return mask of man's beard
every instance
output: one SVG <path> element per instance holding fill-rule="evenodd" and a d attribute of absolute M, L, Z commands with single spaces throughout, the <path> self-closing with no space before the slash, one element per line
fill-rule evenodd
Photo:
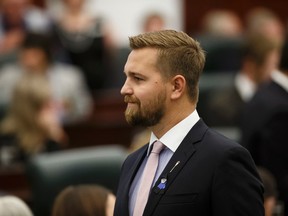
<path fill-rule="evenodd" d="M 124 101 L 125 99 L 125 103 L 130 102 L 134 103 L 134 107 L 132 108 L 127 107 L 127 108 L 125 112 L 126 121 L 131 125 L 136 126 L 141 126 L 148 127 L 153 126 L 160 122 L 164 114 L 165 110 L 164 104 L 166 99 L 166 94 L 161 93 L 153 100 L 148 103 L 145 107 L 141 107 L 141 102 L 137 98 L 129 96 L 125 96 Z"/>

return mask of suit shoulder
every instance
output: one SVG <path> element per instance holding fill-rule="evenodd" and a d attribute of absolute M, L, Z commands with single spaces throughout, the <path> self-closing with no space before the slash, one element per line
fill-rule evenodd
<path fill-rule="evenodd" d="M 219 151 L 220 152 L 225 152 L 225 150 L 238 149 L 249 152 L 244 147 L 237 142 L 231 139 L 212 129 L 208 129 L 204 137 L 203 136 L 202 144 L 208 148 L 209 148 L 215 152 L 215 153 Z"/>
<path fill-rule="evenodd" d="M 130 153 L 127 157 L 125 161 L 126 162 L 131 163 L 129 162 L 133 163 L 138 157 L 142 155 L 146 152 L 148 148 L 148 144 L 145 145 L 134 151 Z"/>

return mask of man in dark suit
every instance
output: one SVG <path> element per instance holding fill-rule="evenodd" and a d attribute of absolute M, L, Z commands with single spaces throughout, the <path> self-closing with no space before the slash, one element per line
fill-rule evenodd
<path fill-rule="evenodd" d="M 287 41 L 283 47 L 279 68 L 279 71 L 272 72 L 272 80 L 257 91 L 257 92 L 250 102 L 245 107 L 242 119 L 241 129 L 242 133 L 241 144 L 247 148 L 250 152 L 257 165 L 267 168 L 275 177 L 277 182 L 279 194 L 279 199 L 285 202 L 285 216 L 288 216 L 288 159 L 287 155 L 288 151 L 288 138 L 287 134 L 288 130 L 288 45 Z"/>
<path fill-rule="evenodd" d="M 253 97 L 259 86 L 271 79 L 271 74 L 277 67 L 279 60 L 279 44 L 272 40 L 262 36 L 256 35 L 250 35 L 252 36 L 247 36 L 243 42 L 242 49 L 243 55 L 241 68 L 235 75 L 231 81 L 231 83 L 225 86 L 225 79 L 223 82 L 219 82 L 216 88 L 215 87 L 206 93 L 205 98 L 201 97 L 197 107 L 200 115 L 204 119 L 206 124 L 212 127 L 239 127 L 243 106 Z M 200 96 L 204 95 L 200 92 Z"/>
<path fill-rule="evenodd" d="M 198 43 L 185 33 L 171 30 L 165 30 L 156 32 L 146 33 L 130 38 L 130 45 L 132 49 L 124 68 L 126 79 L 121 91 L 127 106 L 125 113 L 126 120 L 133 125 L 148 126 L 152 131 L 150 142 L 130 155 L 123 164 L 117 195 L 114 216 L 160 216 L 164 215 L 228 216 L 236 215 L 247 216 L 264 216 L 263 201 L 263 188 L 254 163 L 248 151 L 243 147 L 208 128 L 198 115 L 196 108 L 198 97 L 198 88 L 199 76 L 203 69 L 205 61 L 204 52 Z M 159 161 L 154 180 L 149 188 L 150 194 L 146 201 L 139 204 L 139 199 L 143 198 L 143 184 L 147 183 L 150 175 L 144 175 L 154 152 L 154 147 L 162 144 L 164 148 L 159 154 Z M 146 205 L 141 213 L 138 207 L 142 204 Z"/>

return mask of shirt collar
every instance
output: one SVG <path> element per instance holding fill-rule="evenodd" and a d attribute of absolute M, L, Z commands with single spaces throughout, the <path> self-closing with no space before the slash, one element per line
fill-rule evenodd
<path fill-rule="evenodd" d="M 288 92 L 288 76 L 287 76 L 281 72 L 277 70 L 275 70 L 271 75 L 273 81 L 275 82 Z"/>
<path fill-rule="evenodd" d="M 236 88 L 238 91 L 243 101 L 249 101 L 253 96 L 256 90 L 256 86 L 247 76 L 240 72 L 240 73 L 237 74 L 235 78 L 235 84 Z"/>
<path fill-rule="evenodd" d="M 159 139 L 158 139 L 152 131 L 151 135 L 148 149 L 147 154 L 149 154 L 151 147 L 154 142 L 158 140 L 161 142 L 168 148 L 173 152 L 175 152 L 185 137 L 194 125 L 198 122 L 200 118 L 196 110 L 194 110 L 191 114 L 174 126 Z"/>

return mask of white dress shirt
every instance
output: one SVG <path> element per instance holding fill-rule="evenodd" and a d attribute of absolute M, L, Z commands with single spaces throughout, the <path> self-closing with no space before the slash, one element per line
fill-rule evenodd
<path fill-rule="evenodd" d="M 257 88 L 255 83 L 250 80 L 247 76 L 241 73 L 238 73 L 235 78 L 235 84 L 236 88 L 238 91 L 243 101 L 247 102 L 253 97 L 255 93 Z"/>

